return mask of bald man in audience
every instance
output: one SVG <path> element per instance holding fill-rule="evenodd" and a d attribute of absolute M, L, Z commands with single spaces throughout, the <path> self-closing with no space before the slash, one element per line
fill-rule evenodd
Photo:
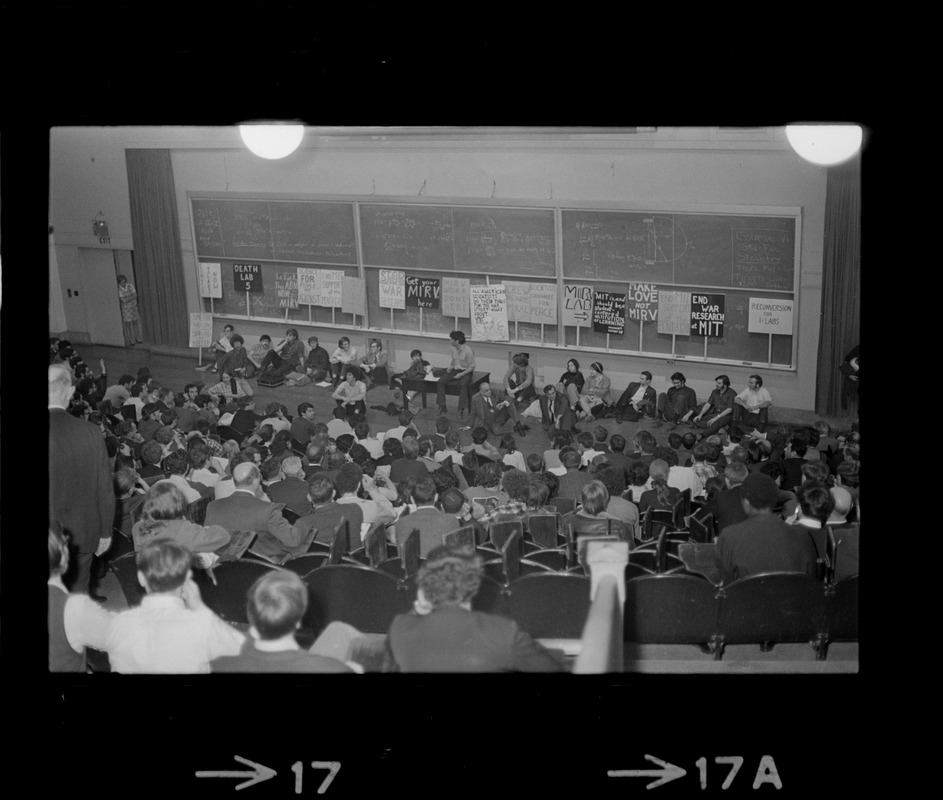
<path fill-rule="evenodd" d="M 60 363 L 48 366 L 48 404 L 49 426 L 48 444 L 49 484 L 49 521 L 58 523 L 70 537 L 75 550 L 76 572 L 69 588 L 74 593 L 88 593 L 91 598 L 102 602 L 104 598 L 88 587 L 93 556 L 105 553 L 110 546 L 115 507 L 111 465 L 101 431 L 97 426 L 68 414 L 67 409 L 75 389 L 69 367 Z"/>
<path fill-rule="evenodd" d="M 261 483 L 261 474 L 255 463 L 239 463 L 233 470 L 234 491 L 230 496 L 208 503 L 204 525 L 220 525 L 230 532 L 244 530 L 257 532 L 258 536 L 250 548 L 251 552 L 267 559 L 279 562 L 289 556 L 304 552 L 303 531 L 289 524 L 281 514 L 279 505 L 258 499 L 256 495 Z"/>
<path fill-rule="evenodd" d="M 311 513 L 312 509 L 308 496 L 308 485 L 300 456 L 290 456 L 283 459 L 281 463 L 283 478 L 269 485 L 266 492 L 270 500 L 275 503 L 284 503 L 287 509 L 301 516 Z"/>

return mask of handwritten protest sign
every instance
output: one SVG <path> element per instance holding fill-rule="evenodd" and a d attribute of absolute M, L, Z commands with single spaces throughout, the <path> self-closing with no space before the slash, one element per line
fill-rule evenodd
<path fill-rule="evenodd" d="M 413 276 L 406 276 L 406 305 L 421 308 L 438 308 L 440 304 L 440 282 L 438 278 L 428 278 Z"/>
<path fill-rule="evenodd" d="M 201 262 L 198 266 L 199 272 L 200 296 L 212 298 L 222 298 L 221 267 L 220 263 Z"/>
<path fill-rule="evenodd" d="M 466 318 L 470 316 L 469 303 L 469 294 L 470 280 L 462 278 L 444 277 L 442 283 L 442 315 L 448 317 L 459 317 Z"/>
<path fill-rule="evenodd" d="M 565 285 L 564 290 L 564 295 L 562 317 L 562 325 L 567 326 L 590 327 L 592 318 L 593 294 L 592 286 L 587 285 Z"/>
<path fill-rule="evenodd" d="M 625 319 L 626 297 L 625 293 L 604 292 L 595 292 L 593 306 L 593 331 L 606 333 L 612 335 L 624 335 Z"/>
<path fill-rule="evenodd" d="M 628 319 L 633 320 L 638 320 L 642 322 L 653 321 L 657 320 L 658 304 L 658 290 L 654 284 L 640 283 L 629 283 L 626 308 Z"/>
<path fill-rule="evenodd" d="M 691 296 L 690 292 L 668 291 L 662 290 L 659 294 L 659 305 L 657 319 L 657 333 L 690 336 L 691 308 Z"/>
<path fill-rule="evenodd" d="M 477 285 L 470 286 L 471 320 L 472 338 L 477 340 L 492 341 L 509 341 L 506 291 L 504 285 Z"/>
<path fill-rule="evenodd" d="M 379 307 L 395 309 L 405 309 L 405 277 L 405 273 L 401 271 L 379 269 Z"/>
<path fill-rule="evenodd" d="M 275 289 L 278 308 L 283 308 L 293 309 L 298 308 L 298 276 L 296 270 L 275 270 Z"/>
<path fill-rule="evenodd" d="M 189 347 L 195 348 L 200 347 L 209 347 L 213 344 L 212 313 L 191 312 L 189 316 L 190 318 L 189 333 Z"/>
<path fill-rule="evenodd" d="M 342 285 L 342 298 L 341 307 L 343 312 L 363 316 L 365 315 L 365 281 L 359 278 L 343 276 Z"/>
<path fill-rule="evenodd" d="M 723 337 L 724 333 L 725 309 L 725 294 L 691 294 L 691 312 L 690 329 L 692 335 L 711 337 Z"/>
<path fill-rule="evenodd" d="M 749 300 L 748 332 L 791 335 L 793 331 L 793 316 L 794 304 L 792 300 L 786 300 L 775 298 L 751 298 Z"/>

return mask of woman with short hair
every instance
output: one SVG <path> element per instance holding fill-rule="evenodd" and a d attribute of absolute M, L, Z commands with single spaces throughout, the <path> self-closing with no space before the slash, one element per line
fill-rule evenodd
<path fill-rule="evenodd" d="M 196 553 L 211 553 L 228 544 L 231 537 L 226 529 L 218 525 L 202 526 L 185 519 L 187 506 L 183 493 L 173 484 L 161 482 L 156 484 L 149 489 L 144 501 L 140 518 L 132 527 L 131 533 L 135 551 L 139 551 L 148 543 L 159 538 L 168 538 Z"/>

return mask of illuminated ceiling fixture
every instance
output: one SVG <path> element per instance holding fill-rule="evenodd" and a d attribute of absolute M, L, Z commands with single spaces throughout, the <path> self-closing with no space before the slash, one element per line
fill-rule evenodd
<path fill-rule="evenodd" d="M 239 126 L 239 132 L 246 146 L 255 154 L 263 158 L 274 160 L 283 158 L 294 152 L 299 146 L 304 135 L 304 126 L 300 124 L 282 123 L 278 124 L 247 124 Z"/>
<path fill-rule="evenodd" d="M 854 125 L 809 124 L 811 125 L 787 125 L 785 129 L 787 139 L 794 150 L 804 159 L 814 164 L 826 166 L 835 165 L 847 160 L 857 153 L 862 143 L 863 136 L 862 127 Z"/>

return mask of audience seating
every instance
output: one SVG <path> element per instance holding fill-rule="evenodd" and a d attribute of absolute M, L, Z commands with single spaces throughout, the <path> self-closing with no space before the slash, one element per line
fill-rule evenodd
<path fill-rule="evenodd" d="M 518 545 L 522 547 L 523 543 L 523 522 L 520 520 L 510 520 L 512 521 L 492 522 L 488 528 L 488 536 L 491 543 L 497 550 L 502 551 L 505 543 L 513 537 L 515 533 L 519 534 L 518 539 Z"/>
<path fill-rule="evenodd" d="M 709 543 L 713 542 L 715 537 L 714 530 L 714 518 L 712 513 L 707 513 L 702 515 L 694 514 L 690 515 L 688 519 L 688 528 L 690 532 L 690 538 L 692 542 L 701 543 Z"/>
<path fill-rule="evenodd" d="M 827 658 L 828 645 L 834 641 L 858 641 L 858 575 L 853 575 L 838 581 L 825 591 L 829 599 L 828 606 L 828 625 L 825 639 L 821 643 L 819 654 L 820 659 Z"/>
<path fill-rule="evenodd" d="M 146 592 L 140 584 L 137 577 L 136 553 L 132 551 L 116 558 L 110 562 L 108 569 L 113 572 L 125 597 L 128 608 L 138 606 Z"/>
<path fill-rule="evenodd" d="M 522 629 L 535 638 L 577 639 L 581 637 L 591 603 L 590 592 L 590 577 L 583 575 L 547 572 L 522 576 L 508 586 L 507 615 L 516 621 Z"/>
<path fill-rule="evenodd" d="M 402 583 L 417 573 L 424 560 L 419 557 L 419 535 L 418 530 L 413 530 L 402 544 L 396 558 L 389 558 L 377 565 L 376 569 L 384 572 Z"/>
<path fill-rule="evenodd" d="M 576 510 L 576 500 L 569 498 L 562 498 L 558 497 L 548 501 L 545 505 L 549 508 L 554 508 L 560 515 L 564 516 Z"/>
<path fill-rule="evenodd" d="M 453 531 L 443 534 L 443 544 L 448 546 L 457 547 L 468 546 L 477 547 L 475 527 L 469 526 L 465 526 Z"/>
<path fill-rule="evenodd" d="M 557 513 L 552 515 L 548 514 L 532 515 L 527 519 L 527 528 L 529 536 L 541 549 L 551 549 L 560 547 L 565 544 L 565 540 L 561 533 L 562 527 L 562 516 Z"/>
<path fill-rule="evenodd" d="M 722 578 L 719 568 L 716 562 L 716 543 L 689 542 L 680 544 L 678 548 L 678 554 L 688 572 L 692 574 L 701 575 L 714 585 L 720 585 Z"/>
<path fill-rule="evenodd" d="M 203 525 L 205 520 L 206 508 L 213 498 L 206 496 L 194 501 L 188 505 L 185 511 L 187 519 L 192 522 L 199 525 Z"/>
<path fill-rule="evenodd" d="M 297 574 L 301 577 L 305 577 L 310 572 L 328 563 L 329 557 L 329 552 L 325 551 L 317 552 L 308 552 L 294 556 L 286 560 L 281 567 Z"/>
<path fill-rule="evenodd" d="M 276 567 L 272 563 L 251 559 L 239 559 L 230 561 L 220 561 L 210 570 L 194 570 L 194 577 L 205 605 L 225 621 L 237 624 L 247 624 L 246 607 L 247 592 L 254 582 L 260 577 Z"/>
<path fill-rule="evenodd" d="M 713 653 L 719 645 L 718 623 L 719 605 L 716 601 L 717 588 L 701 578 L 682 574 L 660 574 L 634 577 L 626 581 L 626 601 L 624 615 L 624 639 L 628 642 L 659 644 L 697 644 L 709 647 Z"/>
<path fill-rule="evenodd" d="M 304 578 L 309 590 L 309 606 L 301 625 L 317 633 L 331 621 L 342 621 L 365 633 L 387 633 L 394 617 L 409 610 L 415 597 L 409 595 L 399 585 L 396 579 L 382 571 L 360 565 L 339 564 L 327 565 L 308 573 Z"/>
<path fill-rule="evenodd" d="M 294 525 L 300 517 L 299 514 L 284 506 L 281 510 L 281 515 L 290 525 Z"/>

